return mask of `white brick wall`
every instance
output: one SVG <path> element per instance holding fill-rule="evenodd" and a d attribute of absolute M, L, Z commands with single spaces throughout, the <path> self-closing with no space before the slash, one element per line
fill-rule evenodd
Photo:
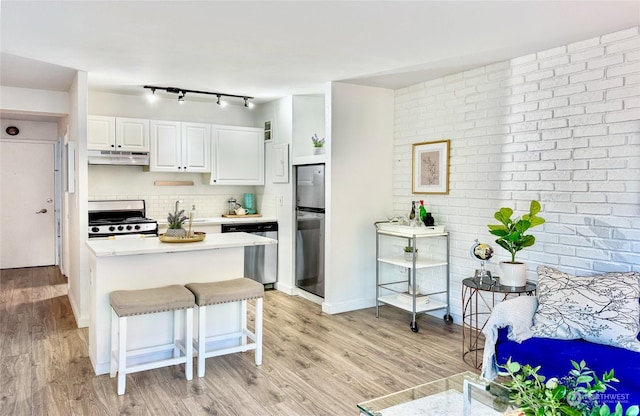
<path fill-rule="evenodd" d="M 494 222 L 493 213 L 502 206 L 511 206 L 521 216 L 532 198 L 540 201 L 547 224 L 532 230 L 537 239 L 536 245 L 519 253 L 518 258 L 528 263 L 528 278 L 536 280 L 535 269 L 540 264 L 552 265 L 568 272 L 587 275 L 607 271 L 640 270 L 640 27 L 628 29 L 410 86 L 396 91 L 394 165 L 394 208 L 397 213 L 408 213 L 411 200 L 423 199 L 438 223 L 445 224 L 451 235 L 451 297 L 453 318 L 460 323 L 461 309 L 461 280 L 472 275 L 479 263 L 469 257 L 469 249 L 476 238 L 492 244 L 497 253 L 490 267 L 498 275 L 497 263 L 507 258 L 505 251 L 494 243 L 486 225 Z M 451 139 L 450 190 L 449 195 L 411 195 L 411 143 Z"/>

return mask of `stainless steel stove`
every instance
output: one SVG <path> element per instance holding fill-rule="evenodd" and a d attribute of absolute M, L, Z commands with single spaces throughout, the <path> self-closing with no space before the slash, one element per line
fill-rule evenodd
<path fill-rule="evenodd" d="M 140 234 L 158 236 L 158 225 L 156 220 L 150 219 L 145 217 L 146 213 L 145 200 L 105 200 L 103 201 L 88 201 L 88 213 L 89 217 L 88 228 L 88 234 L 89 238 L 107 237 Z"/>

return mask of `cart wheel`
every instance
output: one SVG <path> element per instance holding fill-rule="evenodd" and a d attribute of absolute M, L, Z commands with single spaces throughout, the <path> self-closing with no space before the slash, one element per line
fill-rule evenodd
<path fill-rule="evenodd" d="M 453 319 L 451 315 L 449 314 L 445 314 L 443 318 L 446 324 L 451 324 L 453 323 Z"/>
<path fill-rule="evenodd" d="M 411 332 L 417 333 L 419 330 L 417 322 L 413 321 L 411 322 L 410 323 L 410 329 L 413 331 Z"/>

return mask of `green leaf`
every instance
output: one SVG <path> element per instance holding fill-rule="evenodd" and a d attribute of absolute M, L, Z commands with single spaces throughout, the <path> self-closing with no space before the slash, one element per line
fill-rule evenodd
<path fill-rule="evenodd" d="M 541 205 L 538 201 L 534 200 L 532 200 L 530 204 L 530 208 L 529 210 L 532 217 L 539 213 L 541 209 Z"/>
<path fill-rule="evenodd" d="M 576 381 L 579 383 L 589 383 L 593 381 L 593 377 L 585 375 L 582 375 L 578 377 Z"/>
<path fill-rule="evenodd" d="M 638 416 L 640 413 L 640 409 L 638 405 L 634 405 L 630 407 L 626 410 L 625 416 Z"/>
<path fill-rule="evenodd" d="M 502 208 L 494 214 L 494 218 L 501 223 L 506 227 L 508 227 L 511 220 L 510 219 L 511 214 L 512 215 L 513 211 L 509 208 Z"/>
<path fill-rule="evenodd" d="M 508 361 L 506 365 L 507 370 L 513 373 L 516 373 L 520 371 L 521 367 L 521 365 L 517 362 L 512 362 Z"/>
<path fill-rule="evenodd" d="M 603 404 L 599 412 L 599 416 L 609 416 L 610 414 L 610 410 L 607 404 Z"/>
<path fill-rule="evenodd" d="M 530 228 L 532 228 L 534 227 L 542 224 L 545 223 L 545 219 L 540 217 L 531 217 L 533 218 L 529 218 L 530 224 L 531 222 Z"/>

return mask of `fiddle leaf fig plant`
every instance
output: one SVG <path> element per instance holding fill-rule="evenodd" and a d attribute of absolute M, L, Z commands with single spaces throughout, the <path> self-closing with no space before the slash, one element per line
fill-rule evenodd
<path fill-rule="evenodd" d="M 517 252 L 527 247 L 535 245 L 535 237 L 532 235 L 524 235 L 529 229 L 544 223 L 545 219 L 537 215 L 541 209 L 540 203 L 533 199 L 530 204 L 529 213 L 512 219 L 513 209 L 506 207 L 501 208 L 494 214 L 494 218 L 501 224 L 493 225 L 489 224 L 488 226 L 490 233 L 499 237 L 494 241 L 511 254 L 511 263 L 516 263 L 515 257 Z"/>

